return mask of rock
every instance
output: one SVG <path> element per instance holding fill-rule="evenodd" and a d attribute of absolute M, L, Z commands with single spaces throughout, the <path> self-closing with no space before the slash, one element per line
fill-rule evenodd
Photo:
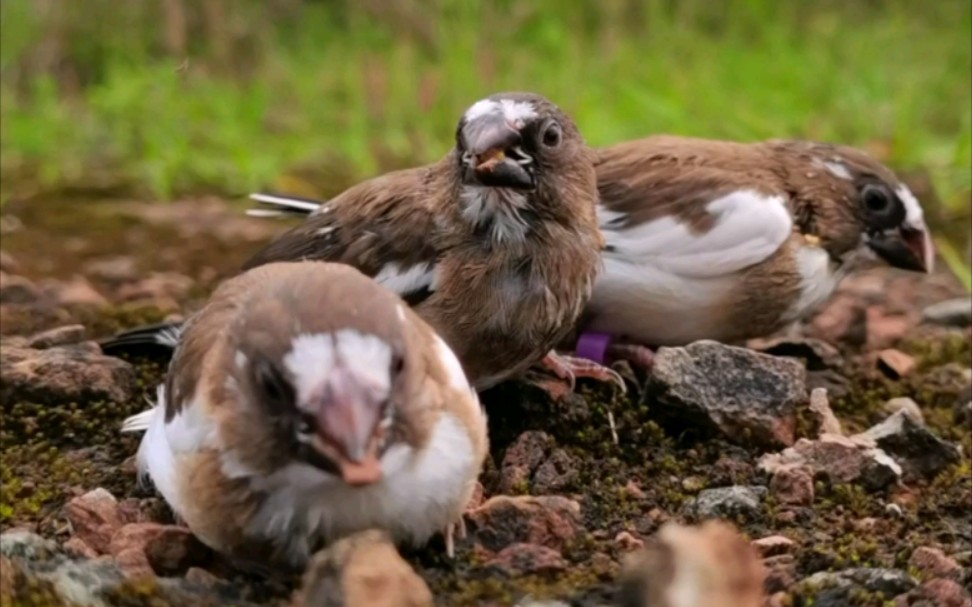
<path fill-rule="evenodd" d="M 972 325 L 972 298 L 966 297 L 953 299 L 944 301 L 926 307 L 923 311 L 923 320 L 930 323 L 946 326 L 959 327 L 967 327 Z"/>
<path fill-rule="evenodd" d="M 310 607 L 433 607 L 433 597 L 427 585 L 401 557 L 385 533 L 372 530 L 351 536 L 314 555 L 304 574 L 296 605 Z"/>
<path fill-rule="evenodd" d="M 550 435 L 539 431 L 529 431 L 523 433 L 509 446 L 504 454 L 500 469 L 499 492 L 505 494 L 524 494 L 529 489 L 532 494 L 554 493 L 563 490 L 576 480 L 578 474 L 577 465 L 566 451 L 555 447 L 555 441 Z"/>
<path fill-rule="evenodd" d="M 622 551 L 628 552 L 639 549 L 644 547 L 644 542 L 627 531 L 621 531 L 615 536 L 614 541 Z"/>
<path fill-rule="evenodd" d="M 45 281 L 43 287 L 45 292 L 62 306 L 81 307 L 100 308 L 108 305 L 108 300 L 100 293 L 84 278 L 80 276 L 75 276 L 69 281 L 65 282 L 53 280 Z"/>
<path fill-rule="evenodd" d="M 154 272 L 147 277 L 134 283 L 122 285 L 117 292 L 118 298 L 122 301 L 130 301 L 147 300 L 158 307 L 164 309 L 177 309 L 179 306 L 178 302 L 186 298 L 194 283 L 190 277 L 172 272 Z"/>
<path fill-rule="evenodd" d="M 138 272 L 134 258 L 129 256 L 116 256 L 97 259 L 91 261 L 85 264 L 85 273 L 90 276 L 96 277 L 110 283 L 117 284 L 134 281 L 138 278 Z"/>
<path fill-rule="evenodd" d="M 844 343 L 851 346 L 860 346 L 864 344 L 867 337 L 866 311 L 855 296 L 839 293 L 828 301 L 811 320 L 808 328 L 807 333 L 829 343 Z"/>
<path fill-rule="evenodd" d="M 911 605 L 935 607 L 972 607 L 972 597 L 969 592 L 954 580 L 938 578 L 925 582 L 917 589 L 909 594 Z"/>
<path fill-rule="evenodd" d="M 465 508 L 466 512 L 473 510 L 481 506 L 485 499 L 485 491 L 481 482 L 477 481 L 474 485 L 474 487 L 468 503 Z"/>
<path fill-rule="evenodd" d="M 512 576 L 535 574 L 555 573 L 566 570 L 568 565 L 558 550 L 534 544 L 516 543 L 506 547 L 484 563 L 488 567 L 494 567 Z"/>
<path fill-rule="evenodd" d="M 917 365 L 917 361 L 911 356 L 895 349 L 885 349 L 878 353 L 877 364 L 879 370 L 892 379 L 899 379 L 907 376 L 913 372 Z"/>
<path fill-rule="evenodd" d="M 781 535 L 774 535 L 752 540 L 752 544 L 763 558 L 789 553 L 792 549 L 794 545 L 793 540 Z"/>
<path fill-rule="evenodd" d="M 185 579 L 189 582 L 203 587 L 212 588 L 216 587 L 226 582 L 220 578 L 206 570 L 198 567 L 190 567 L 185 574 Z"/>
<path fill-rule="evenodd" d="M 43 299 L 43 293 L 33 282 L 21 276 L 10 274 L 0 270 L 0 303 L 7 304 L 33 304 Z"/>
<path fill-rule="evenodd" d="M 727 438 L 764 447 L 786 446 L 793 443 L 796 423 L 796 407 L 806 401 L 806 372 L 801 364 L 793 360 L 760 354 L 747 349 L 724 345 L 713 341 L 699 341 L 682 348 L 660 348 L 656 354 L 648 389 L 663 416 L 703 425 L 722 432 Z"/>
<path fill-rule="evenodd" d="M 189 567 L 205 563 L 210 555 L 209 549 L 199 542 L 187 528 L 174 525 L 163 525 L 156 523 L 145 522 L 125 524 L 112 536 L 108 551 L 113 555 L 141 553 L 145 558 L 145 562 L 157 575 L 166 576 L 184 573 Z"/>
<path fill-rule="evenodd" d="M 662 527 L 645 549 L 628 557 L 619 580 L 620 587 L 617 596 L 617 606 L 624 607 L 664 606 L 675 607 L 757 607 L 761 604 L 764 579 L 764 571 L 754 549 L 732 526 L 719 522 L 712 521 L 698 527 L 685 527 L 670 523 Z"/>
<path fill-rule="evenodd" d="M 892 415 L 900 411 L 922 426 L 925 423 L 922 411 L 918 404 L 913 399 L 906 397 L 898 397 L 889 399 L 882 408 L 890 415 Z"/>
<path fill-rule="evenodd" d="M 128 363 L 116 358 L 104 356 L 93 341 L 74 345 L 54 347 L 42 350 L 27 348 L 6 347 L 0 354 L 0 402 L 5 406 L 21 401 L 49 404 L 98 400 L 124 402 L 133 399 L 136 388 L 136 375 L 133 367 Z"/>
<path fill-rule="evenodd" d="M 29 348 L 38 349 L 47 349 L 52 347 L 76 344 L 84 340 L 86 328 L 82 325 L 65 325 L 41 332 L 30 337 L 26 342 L 25 346 Z"/>
<path fill-rule="evenodd" d="M 941 439 L 924 426 L 920 425 L 903 411 L 899 411 L 881 423 L 852 438 L 860 442 L 872 441 L 879 447 L 900 462 L 906 480 L 917 478 L 932 478 L 949 465 L 958 461 L 961 455 L 958 447 Z"/>
<path fill-rule="evenodd" d="M 95 558 L 99 556 L 98 552 L 89 546 L 82 540 L 78 537 L 72 537 L 65 542 L 62 547 L 63 551 L 70 556 L 81 558 Z"/>
<path fill-rule="evenodd" d="M 962 574 L 962 568 L 958 562 L 944 554 L 943 550 L 925 546 L 916 548 L 909 560 L 909 566 L 922 573 L 925 579 L 940 578 L 956 578 Z"/>
<path fill-rule="evenodd" d="M 816 596 L 815 605 L 843 605 L 850 604 L 849 598 L 853 592 L 862 589 L 872 593 L 879 592 L 888 599 L 912 590 L 918 583 L 904 570 L 872 568 L 853 568 L 835 572 L 819 572 L 804 579 L 798 584 L 799 592 L 805 596 Z"/>
<path fill-rule="evenodd" d="M 962 404 L 957 405 L 953 414 L 956 425 L 960 425 L 964 424 L 972 427 L 972 399 Z"/>
<path fill-rule="evenodd" d="M 820 388 L 826 389 L 828 393 L 828 397 L 838 399 L 843 398 L 850 394 L 852 387 L 850 380 L 837 371 L 828 369 L 820 371 L 810 371 L 807 375 L 807 386 L 809 390 Z"/>
<path fill-rule="evenodd" d="M 468 514 L 473 527 L 473 536 L 480 545 L 491 552 L 497 552 L 514 543 L 535 544 L 561 550 L 581 532 L 580 505 L 575 501 L 559 496 L 500 496 L 491 498 L 478 508 Z"/>
<path fill-rule="evenodd" d="M 746 345 L 755 350 L 772 356 L 802 359 L 808 371 L 819 371 L 827 369 L 841 369 L 844 365 L 844 360 L 839 350 L 832 345 L 819 339 L 811 338 L 783 338 L 760 339 L 752 340 Z"/>
<path fill-rule="evenodd" d="M 104 554 L 108 552 L 112 537 L 123 525 L 116 498 L 111 493 L 101 487 L 70 500 L 65 507 L 65 515 L 73 529 L 74 537 L 81 541 L 98 554 Z"/>
<path fill-rule="evenodd" d="M 816 418 L 818 427 L 818 434 L 826 434 L 842 435 L 843 433 L 840 422 L 830 407 L 826 388 L 816 388 L 811 391 L 810 397 L 809 408 Z"/>
<path fill-rule="evenodd" d="M 793 555 L 787 554 L 781 554 L 763 559 L 763 564 L 766 574 L 764 581 L 764 588 L 767 593 L 774 593 L 790 589 L 795 584 L 797 577 L 797 566 L 796 559 Z"/>
<path fill-rule="evenodd" d="M 15 257 L 6 251 L 0 249 L 0 271 L 7 273 L 16 273 L 20 271 L 21 267 L 20 263 L 16 259 Z"/>
<path fill-rule="evenodd" d="M 896 482 L 901 477 L 901 467 L 884 452 L 872 446 L 863 445 L 849 438 L 835 435 L 825 434 L 818 440 L 800 439 L 794 446 L 776 454 L 767 454 L 760 459 L 759 467 L 774 476 L 783 470 L 807 466 L 815 478 L 817 474 L 825 475 L 833 483 L 856 483 L 868 489 L 877 490 Z"/>
<path fill-rule="evenodd" d="M 882 306 L 871 306 L 866 310 L 867 326 L 867 349 L 872 351 L 885 349 L 899 341 L 913 329 L 917 323 L 917 319 L 913 320 L 906 315 L 888 314 Z"/>
<path fill-rule="evenodd" d="M 730 518 L 743 517 L 749 519 L 759 515 L 761 502 L 767 491 L 765 487 L 753 486 L 732 486 L 722 488 L 708 489 L 701 491 L 696 498 L 687 504 L 686 511 L 696 519 L 701 520 L 716 518 Z"/>
<path fill-rule="evenodd" d="M 55 542 L 48 540 L 33 532 L 21 530 L 11 530 L 0 534 L 0 555 L 9 559 L 24 559 L 34 561 L 43 561 L 52 558 L 57 552 L 57 546 Z"/>

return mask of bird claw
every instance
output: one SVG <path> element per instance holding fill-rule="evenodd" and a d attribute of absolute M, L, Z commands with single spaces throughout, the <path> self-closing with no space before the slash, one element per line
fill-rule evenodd
<path fill-rule="evenodd" d="M 451 559 L 455 557 L 455 538 L 457 537 L 461 540 L 465 539 L 467 535 L 466 525 L 461 515 L 458 520 L 447 525 L 444 531 L 444 535 L 446 552 L 447 557 Z"/>
<path fill-rule="evenodd" d="M 606 382 L 611 382 L 618 386 L 623 393 L 627 393 L 627 387 L 622 377 L 614 370 L 592 361 L 582 358 L 564 355 L 551 351 L 543 360 L 543 365 L 559 377 L 568 381 L 570 385 L 570 391 L 574 390 L 577 377 L 584 377 Z"/>

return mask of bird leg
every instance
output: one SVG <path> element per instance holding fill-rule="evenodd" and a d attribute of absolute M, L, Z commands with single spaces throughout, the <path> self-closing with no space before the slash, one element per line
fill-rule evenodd
<path fill-rule="evenodd" d="M 572 392 L 577 377 L 585 377 L 601 381 L 610 381 L 619 386 L 624 393 L 627 389 L 626 385 L 620 375 L 615 371 L 603 365 L 587 359 L 559 354 L 552 350 L 543 358 L 542 365 L 560 378 L 568 381 Z"/>
<path fill-rule="evenodd" d="M 451 559 L 455 557 L 455 538 L 466 539 L 467 532 L 464 520 L 461 515 L 458 520 L 447 525 L 444 531 L 444 535 L 446 552 L 447 557 Z"/>

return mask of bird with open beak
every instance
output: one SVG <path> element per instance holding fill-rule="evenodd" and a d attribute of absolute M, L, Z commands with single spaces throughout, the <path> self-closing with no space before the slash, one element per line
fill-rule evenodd
<path fill-rule="evenodd" d="M 730 342 L 768 335 L 810 316 L 833 292 L 842 278 L 876 258 L 903 270 L 932 272 L 934 264 L 934 249 L 919 202 L 892 171 L 861 150 L 845 146 L 790 140 L 743 143 L 665 136 L 657 136 L 598 149 L 599 217 L 605 238 L 604 267 L 582 319 L 576 353 L 599 362 L 621 357 L 650 367 L 651 351 L 644 346 L 682 345 L 702 338 Z"/>
<path fill-rule="evenodd" d="M 256 561 L 284 568 L 301 568 L 314 549 L 337 538 L 372 527 L 386 530 L 403 543 L 421 544 L 437 532 L 445 531 L 447 552 L 452 555 L 453 537 L 487 452 L 486 418 L 457 358 L 441 338 L 397 296 L 349 266 L 319 262 L 269 263 L 222 283 L 203 309 L 189 319 L 183 329 L 155 407 L 126 420 L 123 431 L 145 431 L 137 455 L 139 471 L 150 478 L 178 517 L 207 545 L 248 565 Z"/>
<path fill-rule="evenodd" d="M 480 391 L 519 374 L 540 362 L 570 382 L 577 375 L 623 383 L 617 374 L 598 364 L 557 354 L 551 349 L 571 331 L 588 299 L 601 262 L 602 239 L 595 210 L 597 192 L 592 153 L 572 119 L 543 96 L 529 93 L 500 93 L 474 103 L 459 120 L 454 149 L 434 165 L 394 172 L 358 184 L 319 207 L 301 224 L 278 237 L 243 265 L 247 269 L 271 262 L 310 259 L 351 264 L 400 296 L 439 333 L 456 353 L 473 385 Z M 123 334 L 102 344 L 106 351 L 118 351 L 153 338 L 152 328 Z M 284 197 L 262 196 L 283 206 L 307 206 L 311 203 Z"/>

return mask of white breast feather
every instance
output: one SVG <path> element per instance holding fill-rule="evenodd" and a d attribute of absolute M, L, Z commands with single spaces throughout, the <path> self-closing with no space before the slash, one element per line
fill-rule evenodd
<path fill-rule="evenodd" d="M 382 459 L 383 480 L 375 485 L 354 489 L 335 477 L 303 463 L 293 463 L 267 477 L 252 480 L 254 488 L 266 492 L 268 497 L 249 523 L 246 531 L 254 537 L 286 538 L 289 556 L 297 563 L 307 558 L 311 542 L 321 538 L 332 538 L 370 527 L 385 528 L 399 539 L 421 543 L 456 519 L 464 507 L 469 488 L 478 471 L 469 434 L 458 419 L 444 412 L 436 423 L 427 448 L 419 453 L 404 445 L 393 445 Z"/>
<path fill-rule="evenodd" d="M 813 310 L 831 296 L 848 269 L 853 268 L 853 261 L 848 261 L 844 267 L 836 271 L 828 253 L 822 248 L 815 246 L 803 246 L 798 248 L 796 256 L 797 268 L 801 277 L 800 296 L 783 317 L 786 322 L 794 322 L 805 317 Z"/>

